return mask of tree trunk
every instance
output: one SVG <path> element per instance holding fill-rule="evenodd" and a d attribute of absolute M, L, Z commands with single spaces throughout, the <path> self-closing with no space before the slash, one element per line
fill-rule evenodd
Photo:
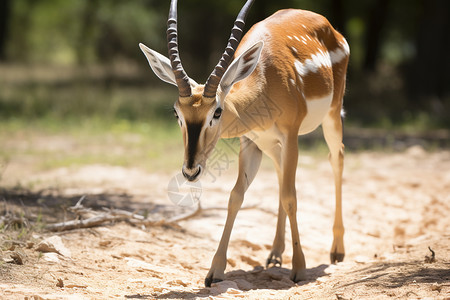
<path fill-rule="evenodd" d="M 410 76 L 410 85 L 411 93 L 418 107 L 426 107 L 434 109 L 436 112 L 443 111 L 441 105 L 445 98 L 450 97 L 450 77 L 448 70 L 450 67 L 450 59 L 448 58 L 450 51 L 450 40 L 448 37 L 450 30 L 450 1 L 446 0 L 425 0 L 423 3 L 423 12 L 420 23 L 416 42 L 417 54 L 412 66 L 413 71 Z M 430 103 L 431 98 L 434 103 Z"/>
<path fill-rule="evenodd" d="M 93 32 L 93 28 L 95 24 L 97 15 L 98 7 L 98 0 L 90 0 L 86 1 L 81 18 L 81 26 L 79 34 L 77 38 L 77 47 L 76 51 L 77 59 L 78 64 L 83 65 L 87 64 L 87 51 L 89 47 L 89 41 L 92 40 Z"/>
<path fill-rule="evenodd" d="M 330 21 L 333 27 L 338 31 L 345 36 L 346 36 L 345 23 L 346 17 L 345 19 L 344 6 L 344 1 L 342 0 L 333 0 L 331 4 L 331 16 Z"/>
<path fill-rule="evenodd" d="M 374 71 L 376 66 L 379 55 L 381 44 L 383 28 L 387 20 L 388 8 L 390 0 L 379 0 L 374 3 L 374 7 L 370 10 L 368 24 L 368 28 L 366 34 L 366 52 L 364 64 L 364 70 L 369 71 Z"/>
<path fill-rule="evenodd" d="M 11 4 L 10 0 L 3 0 L 1 1 L 0 2 L 0 61 L 2 61 L 6 60 L 6 48 L 9 30 L 9 23 L 11 11 Z"/>

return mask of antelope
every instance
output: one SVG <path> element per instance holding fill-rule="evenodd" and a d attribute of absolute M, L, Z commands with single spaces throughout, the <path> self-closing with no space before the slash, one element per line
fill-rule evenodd
<path fill-rule="evenodd" d="M 177 19 L 177 0 L 171 0 L 167 30 L 169 59 L 140 43 L 141 48 L 155 74 L 162 80 L 178 87 L 179 97 L 174 106 L 174 113 L 181 129 L 184 145 L 184 161 L 181 172 L 188 181 L 197 181 L 204 172 L 207 160 L 219 138 L 239 137 L 240 143 L 238 178 L 229 198 L 226 222 L 221 239 L 205 281 L 207 287 L 224 279 L 227 260 L 227 250 L 233 225 L 238 211 L 243 203 L 244 195 L 258 171 L 263 153 L 272 159 L 278 176 L 279 192 L 279 205 L 276 232 L 271 251 L 266 262 L 266 267 L 281 266 L 285 243 L 286 215 L 291 227 L 293 255 L 290 279 L 295 282 L 306 279 L 305 260 L 300 241 L 296 215 L 297 203 L 295 180 L 298 158 L 298 136 L 309 133 L 321 125 L 325 140 L 329 148 L 329 159 L 333 170 L 335 187 L 335 212 L 333 228 L 333 240 L 330 255 L 331 263 L 340 262 L 344 257 L 344 229 L 342 217 L 341 197 L 344 151 L 341 113 L 343 105 L 346 73 L 350 49 L 344 37 L 333 28 L 325 17 L 309 11 L 291 9 L 281 10 L 253 26 L 241 40 L 246 16 L 254 0 L 247 0 L 237 17 L 225 51 L 204 85 L 199 84 L 188 76 L 181 63 L 178 48 Z"/>

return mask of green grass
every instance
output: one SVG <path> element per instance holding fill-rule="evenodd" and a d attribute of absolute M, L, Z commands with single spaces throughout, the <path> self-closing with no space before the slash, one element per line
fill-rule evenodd
<path fill-rule="evenodd" d="M 0 150 L 0 161 L 6 162 L 12 158 L 32 159 L 33 167 L 38 170 L 46 170 L 63 167 L 74 167 L 92 164 L 103 164 L 127 167 L 138 167 L 150 171 L 171 170 L 179 166 L 182 159 L 182 146 L 181 135 L 176 122 L 144 122 L 123 120 L 109 121 L 96 118 L 83 120 L 79 122 L 70 121 L 66 122 L 51 120 L 47 118 L 28 122 L 21 120 L 6 121 L 0 122 L 0 143 L 4 145 Z"/>
<path fill-rule="evenodd" d="M 172 112 L 172 107 L 177 95 L 176 88 L 165 84 L 156 79 L 147 68 L 143 71 L 135 67 L 120 65 L 104 67 L 75 68 L 48 66 L 20 66 L 0 65 L 0 178 L 5 165 L 12 158 L 32 161 L 32 168 L 38 170 L 47 170 L 62 167 L 81 166 L 91 164 L 104 164 L 128 167 L 138 167 L 150 171 L 171 171 L 180 168 L 183 158 L 183 150 L 181 134 Z M 431 127 L 430 116 L 423 114 L 419 118 L 413 117 L 407 122 L 399 125 L 386 118 L 379 121 L 379 128 L 396 129 L 408 132 L 417 132 Z M 325 157 L 328 151 L 320 133 L 316 138 L 307 142 L 303 136 L 299 140 L 300 152 Z M 237 165 L 239 146 L 236 141 L 224 140 L 218 143 L 219 151 L 223 150 L 232 162 Z M 346 122 L 346 128 L 352 127 L 359 128 L 360 124 L 349 116 Z M 49 145 L 42 145 L 43 141 L 47 141 Z"/>
<path fill-rule="evenodd" d="M 75 68 L 0 65 L 0 146 L 0 163 L 7 161 L 12 157 L 39 158 L 34 167 L 40 170 L 69 166 L 79 166 L 89 164 L 105 164 L 129 167 L 134 166 L 150 170 L 171 169 L 179 166 L 182 159 L 182 145 L 180 132 L 171 110 L 176 97 L 176 89 L 160 83 L 154 83 L 131 66 Z M 53 145 L 43 145 L 38 137 L 45 137 Z"/>

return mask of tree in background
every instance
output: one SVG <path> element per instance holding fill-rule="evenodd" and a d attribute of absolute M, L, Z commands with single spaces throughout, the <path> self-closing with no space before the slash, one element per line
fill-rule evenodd
<path fill-rule="evenodd" d="M 406 78 L 407 78 L 409 95 L 414 106 L 418 109 L 430 109 L 437 117 L 444 117 L 445 112 L 450 110 L 450 75 L 448 71 L 450 68 L 450 41 L 449 37 L 450 31 L 450 1 L 446 0 L 426 0 L 420 1 L 421 9 L 421 13 L 417 23 L 416 35 L 414 39 L 416 54 L 409 66 Z"/>
<path fill-rule="evenodd" d="M 283 8 L 300 8 L 315 11 L 327 17 L 334 26 L 347 37 L 351 48 L 351 59 L 349 67 L 349 81 L 346 102 L 349 118 L 363 125 L 376 123 L 383 119 L 393 123 L 406 120 L 415 114 L 425 112 L 432 114 L 431 120 L 437 120 L 450 126 L 449 76 L 448 72 L 450 61 L 447 57 L 450 50 L 448 35 L 450 31 L 450 1 L 446 0 L 286 0 L 256 1 L 249 15 L 246 28 Z M 167 53 L 166 38 L 166 25 L 169 2 L 157 0 L 109 1 L 89 0 L 68 1 L 64 0 L 1 0 L 0 5 L 0 60 L 11 63 L 58 64 L 76 67 L 94 65 L 107 66 L 120 62 L 146 70 L 147 66 L 137 46 L 139 42 L 145 42 L 162 53 Z M 230 29 L 243 0 L 179 0 L 180 54 L 186 69 L 192 77 L 205 80 L 219 59 L 230 33 Z"/>
<path fill-rule="evenodd" d="M 9 28 L 8 28 L 10 24 L 10 17 L 11 11 L 10 9 L 11 5 L 11 1 L 9 0 L 4 0 L 0 2 L 0 61 L 2 61 L 6 60 L 6 44 L 8 40 Z"/>

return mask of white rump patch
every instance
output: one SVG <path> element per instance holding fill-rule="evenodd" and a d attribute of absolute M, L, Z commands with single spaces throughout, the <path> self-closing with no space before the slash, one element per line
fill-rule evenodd
<path fill-rule="evenodd" d="M 341 61 L 350 54 L 350 51 L 349 46 L 345 39 L 343 39 L 343 41 L 339 43 L 340 45 L 341 46 L 330 52 L 330 54 L 332 64 L 335 64 L 340 62 Z"/>
<path fill-rule="evenodd" d="M 328 51 L 323 51 L 321 48 L 317 53 L 313 54 L 310 59 L 306 59 L 303 63 L 297 60 L 294 63 L 297 72 L 299 77 L 301 78 L 307 74 L 310 73 L 316 73 L 320 67 L 326 67 L 331 68 L 332 65 L 330 55 Z"/>
<path fill-rule="evenodd" d="M 299 135 L 301 135 L 309 133 L 316 129 L 322 122 L 323 119 L 328 112 L 332 101 L 333 94 L 332 93 L 328 95 L 320 98 L 306 100 L 307 108 L 307 113 L 299 129 Z"/>

